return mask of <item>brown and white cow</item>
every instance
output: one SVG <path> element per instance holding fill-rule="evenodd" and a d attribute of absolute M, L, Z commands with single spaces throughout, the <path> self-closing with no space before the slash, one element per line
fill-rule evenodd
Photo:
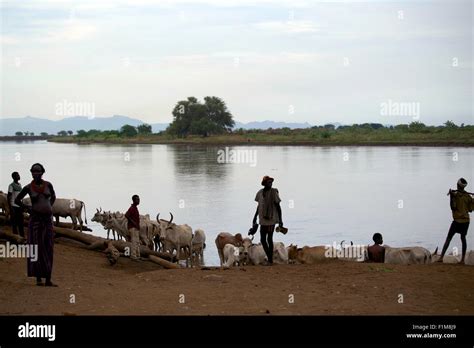
<path fill-rule="evenodd" d="M 238 247 L 242 247 L 243 245 L 243 239 L 241 234 L 239 233 L 233 235 L 230 233 L 226 232 L 222 232 L 217 235 L 215 241 L 218 252 L 220 260 L 220 265 L 222 266 L 224 262 L 224 259 L 223 250 L 226 244 L 230 244 L 235 246 Z"/>

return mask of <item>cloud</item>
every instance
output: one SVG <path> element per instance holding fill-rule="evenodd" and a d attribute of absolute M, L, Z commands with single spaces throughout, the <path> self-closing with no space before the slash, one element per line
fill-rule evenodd
<path fill-rule="evenodd" d="M 79 6 L 75 0 L 24 0 L 20 1 L 14 0 L 0 0 L 0 4 L 18 8 L 33 9 L 63 8 L 80 7 L 86 9 L 100 9 L 116 7 L 138 7 L 143 6 L 166 7 L 174 7 L 184 5 L 201 5 L 217 7 L 231 7 L 264 6 L 268 5 L 275 6 L 289 7 L 293 8 L 310 6 L 313 1 L 305 0 L 103 0 L 99 1 L 95 0 L 81 0 Z"/>
<path fill-rule="evenodd" d="M 254 24 L 255 27 L 261 30 L 277 33 L 286 33 L 290 34 L 301 33 L 308 33 L 317 32 L 321 29 L 312 21 L 306 20 L 293 20 L 291 21 L 271 21 L 261 22 Z"/>
<path fill-rule="evenodd" d="M 13 36 L 1 35 L 0 36 L 0 45 L 15 45 L 20 43 L 21 41 L 21 40 Z"/>
<path fill-rule="evenodd" d="M 163 66 L 168 68 L 177 67 L 181 69 L 190 68 L 188 69 L 204 68 L 215 69 L 222 68 L 227 69 L 239 66 L 258 69 L 272 65 L 301 64 L 309 64 L 319 62 L 324 59 L 329 57 L 322 54 L 310 52 L 271 52 L 267 53 L 238 51 L 227 52 L 215 52 L 208 54 L 172 55 L 163 56 L 158 61 L 158 66 Z M 148 68 L 153 69 L 157 68 L 156 63 L 151 63 Z"/>
<path fill-rule="evenodd" d="M 63 27 L 55 31 L 48 31 L 45 36 L 40 37 L 37 42 L 44 43 L 56 43 L 63 42 L 78 41 L 90 38 L 97 30 L 96 26 L 90 24 L 75 22 L 77 21 L 71 21 L 63 26 Z"/>

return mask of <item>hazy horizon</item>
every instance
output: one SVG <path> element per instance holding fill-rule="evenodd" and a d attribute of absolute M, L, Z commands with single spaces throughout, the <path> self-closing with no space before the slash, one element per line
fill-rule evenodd
<path fill-rule="evenodd" d="M 96 117 L 123 115 L 150 123 L 168 123 L 172 121 L 171 111 L 176 102 L 193 95 L 200 99 L 208 95 L 220 96 L 227 104 L 235 119 L 241 122 L 264 121 L 319 124 L 335 122 L 346 124 L 371 122 L 386 124 L 409 123 L 414 120 L 430 125 L 441 125 L 447 120 L 468 124 L 473 124 L 473 88 L 472 21 L 473 7 L 471 1 L 399 1 L 335 2 L 272 0 L 258 1 L 172 0 L 105 0 L 100 2 L 60 0 L 17 1 L 3 0 L 1 4 L 1 118 L 16 118 L 28 116 L 57 120 L 71 116 L 57 111 L 60 103 L 69 103 L 92 106 Z"/>
<path fill-rule="evenodd" d="M 66 119 L 81 117 L 87 118 L 88 120 L 99 119 L 109 119 L 115 117 L 122 117 L 140 121 L 142 121 L 145 123 L 149 123 L 144 121 L 139 117 L 135 117 L 126 115 L 115 115 L 105 116 L 99 115 L 92 118 L 85 116 L 68 116 L 58 119 L 53 119 L 45 117 L 38 116 L 26 115 L 27 116 L 11 117 L 4 117 L 0 118 L 5 120 L 8 119 L 14 119 L 31 118 L 44 120 L 51 121 L 62 121 Z M 244 121 L 239 120 L 234 117 L 234 121 L 244 124 L 273 122 L 277 123 L 298 124 L 302 124 L 307 123 L 312 126 L 322 126 L 326 124 L 330 124 L 351 125 L 357 123 L 347 123 L 341 122 L 337 120 L 329 122 L 319 123 L 318 124 L 305 121 L 293 121 L 277 120 L 267 119 Z M 390 125 L 407 124 L 400 121 L 400 123 L 381 123 L 384 125 Z M 169 124 L 172 120 L 168 122 L 152 122 L 148 124 Z M 426 124 L 432 126 L 443 126 L 446 121 L 442 122 L 439 124 Z M 357 124 L 370 123 L 378 123 L 376 122 L 361 122 Z M 474 125 L 472 121 L 471 123 L 464 123 L 464 125 Z M 409 120 L 408 123 L 414 122 L 413 120 Z M 460 123 L 456 125 L 462 125 Z"/>

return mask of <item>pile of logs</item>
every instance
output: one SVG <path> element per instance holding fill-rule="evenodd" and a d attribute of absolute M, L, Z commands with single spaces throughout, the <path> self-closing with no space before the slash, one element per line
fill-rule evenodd
<path fill-rule="evenodd" d="M 60 227 L 63 223 L 58 226 L 52 226 L 56 237 L 61 237 L 79 242 L 85 245 L 86 249 L 105 251 L 110 263 L 115 264 L 118 259 L 117 253 L 125 253 L 126 250 L 131 251 L 131 243 L 120 240 L 116 240 L 112 241 L 107 239 L 80 232 L 71 228 Z M 178 263 L 174 263 L 176 257 L 168 253 L 154 251 L 142 245 L 140 247 L 140 257 L 146 257 L 151 261 L 167 269 L 174 269 L 181 268 Z M 16 244 L 21 244 L 25 242 L 25 239 L 19 236 L 0 228 L 0 238 Z M 25 225 L 25 233 L 27 228 Z"/>

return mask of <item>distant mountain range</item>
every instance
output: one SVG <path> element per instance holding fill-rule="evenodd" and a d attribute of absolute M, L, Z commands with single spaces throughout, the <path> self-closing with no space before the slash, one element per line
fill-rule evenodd
<path fill-rule="evenodd" d="M 43 118 L 32 117 L 30 116 L 18 118 L 0 118 L 0 136 L 4 136 L 15 135 L 16 132 L 33 132 L 38 136 L 42 131 L 51 134 L 56 134 L 62 130 L 75 132 L 82 129 L 87 131 L 91 129 L 106 130 L 117 130 L 126 124 L 136 126 L 145 123 L 138 119 L 125 116 L 115 115 L 111 117 L 97 117 L 91 118 L 84 116 L 79 116 L 69 117 L 59 120 L 50 120 Z M 288 127 L 292 129 L 299 128 L 308 128 L 313 126 L 308 123 L 293 123 L 268 121 L 243 123 L 236 121 L 234 129 L 257 129 L 280 128 Z M 169 123 L 151 123 L 153 132 L 158 132 L 166 129 Z M 339 123 L 333 123 L 337 127 Z"/>
<path fill-rule="evenodd" d="M 16 131 L 27 132 L 33 132 L 38 136 L 42 131 L 51 134 L 56 134 L 62 130 L 75 132 L 82 129 L 85 130 L 95 129 L 102 130 L 112 130 L 119 129 L 126 124 L 137 126 L 145 122 L 125 116 L 115 115 L 111 117 L 99 117 L 89 118 L 85 116 L 79 116 L 69 117 L 59 120 L 52 120 L 28 116 L 19 118 L 10 118 L 0 119 L 0 135 L 15 135 Z M 151 125 L 154 132 L 166 129 L 168 123 L 157 123 Z"/>

